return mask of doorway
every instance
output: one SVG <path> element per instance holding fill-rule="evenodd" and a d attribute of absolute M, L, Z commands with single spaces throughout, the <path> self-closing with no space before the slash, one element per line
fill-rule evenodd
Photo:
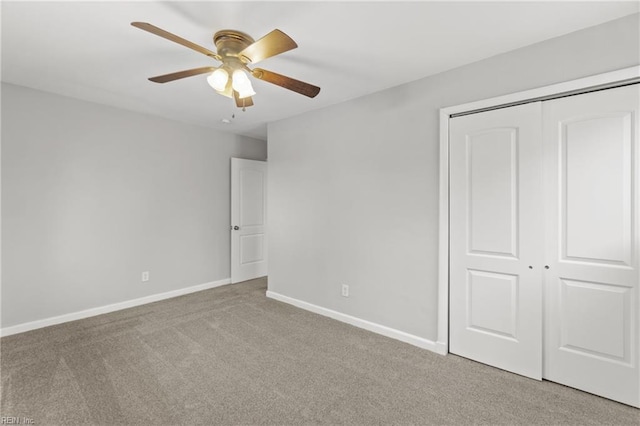
<path fill-rule="evenodd" d="M 476 360 L 538 379 L 543 377 L 632 405 L 639 406 L 638 336 L 638 142 L 637 137 L 638 89 L 637 85 L 584 95 L 577 95 L 554 101 L 539 101 L 451 119 L 450 181 L 446 186 L 451 189 L 447 228 L 452 231 L 445 248 L 451 249 L 451 269 L 446 283 L 451 285 L 450 351 Z M 449 344 L 447 338 L 439 334 L 439 343 Z M 462 143 L 454 146 L 455 137 L 462 137 Z M 627 105 L 615 104 L 627 96 Z"/>
<path fill-rule="evenodd" d="M 231 283 L 235 283 L 265 276 L 267 275 L 268 267 L 267 226 L 267 165 L 266 161 L 261 161 L 231 158 Z"/>

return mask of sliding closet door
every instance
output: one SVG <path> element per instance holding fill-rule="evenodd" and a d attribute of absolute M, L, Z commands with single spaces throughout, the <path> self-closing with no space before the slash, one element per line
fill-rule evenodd
<path fill-rule="evenodd" d="M 640 212 L 638 202 L 640 186 L 639 172 L 638 113 L 640 102 L 638 85 L 624 87 L 545 102 L 543 107 L 546 180 L 545 192 L 546 202 L 546 280 L 545 378 L 632 405 L 640 404 L 639 387 L 640 382 L 638 329 L 639 283 L 639 248 Z"/>
<path fill-rule="evenodd" d="M 541 379 L 542 362 L 541 306 L 543 235 L 542 229 L 541 108 L 540 102 L 450 119 L 450 352 L 536 379 Z"/>

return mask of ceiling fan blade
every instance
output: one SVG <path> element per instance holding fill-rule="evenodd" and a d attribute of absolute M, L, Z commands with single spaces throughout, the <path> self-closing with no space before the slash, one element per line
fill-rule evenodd
<path fill-rule="evenodd" d="M 254 77 L 271 83 L 304 95 L 313 99 L 320 91 L 320 87 L 315 86 L 280 74 L 259 68 L 256 68 L 250 71 Z"/>
<path fill-rule="evenodd" d="M 214 67 L 200 67 L 202 68 L 191 69 L 158 76 L 149 78 L 150 81 L 158 83 L 164 83 L 184 78 L 202 74 L 212 72 L 217 68 Z"/>
<path fill-rule="evenodd" d="M 242 98 L 242 99 L 239 98 L 239 94 L 237 91 L 233 91 L 234 98 L 235 100 L 236 106 L 240 108 L 249 107 L 254 105 L 253 101 L 251 97 Z"/>
<path fill-rule="evenodd" d="M 282 31 L 275 29 L 260 39 L 248 46 L 238 54 L 240 57 L 244 57 L 254 64 L 262 60 L 282 53 L 298 47 L 294 40 Z"/>
<path fill-rule="evenodd" d="M 143 22 L 132 22 L 131 25 L 174 42 L 182 45 L 203 54 L 220 61 L 220 56 L 213 52 L 205 48 L 187 40 L 159 28 L 151 24 Z"/>

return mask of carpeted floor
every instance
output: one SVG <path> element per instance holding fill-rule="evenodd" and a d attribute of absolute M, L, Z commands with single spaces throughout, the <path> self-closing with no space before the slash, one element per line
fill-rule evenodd
<path fill-rule="evenodd" d="M 537 382 L 455 356 L 445 357 L 265 298 L 266 280 L 261 279 L 214 289 L 117 312 L 0 339 L 1 369 L 1 415 L 32 419 L 35 425 L 74 424 L 204 424 L 208 425 L 315 424 L 389 425 L 394 424 L 513 424 L 639 425 L 640 410 L 549 382 Z"/>

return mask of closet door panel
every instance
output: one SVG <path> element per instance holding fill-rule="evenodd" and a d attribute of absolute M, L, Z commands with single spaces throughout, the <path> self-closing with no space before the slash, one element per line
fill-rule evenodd
<path fill-rule="evenodd" d="M 541 107 L 539 102 L 512 108 L 481 113 L 451 119 L 450 267 L 450 349 L 453 353 L 539 380 L 542 372 L 541 301 L 542 259 L 542 226 L 541 213 L 542 197 L 541 154 Z"/>
<path fill-rule="evenodd" d="M 561 257 L 563 261 L 581 261 L 589 263 L 631 266 L 631 156 L 632 112 L 627 111 L 596 113 L 590 116 L 580 116 L 558 122 L 559 140 L 560 205 L 559 211 L 562 222 Z"/>
<path fill-rule="evenodd" d="M 640 403 L 639 395 L 640 373 L 638 366 L 638 289 L 638 231 L 639 227 L 638 194 L 638 110 L 640 102 L 638 85 L 634 85 L 544 102 L 543 119 L 545 152 L 546 262 L 549 268 L 545 273 L 546 310 L 544 378 L 636 406 Z"/>

